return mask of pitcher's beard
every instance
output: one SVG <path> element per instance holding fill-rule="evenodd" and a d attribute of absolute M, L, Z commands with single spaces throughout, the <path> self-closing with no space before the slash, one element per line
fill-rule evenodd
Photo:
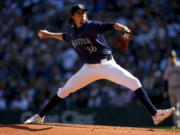
<path fill-rule="evenodd" d="M 80 21 L 80 25 L 81 23 L 82 25 L 86 23 L 84 22 L 87 21 L 83 19 Z"/>

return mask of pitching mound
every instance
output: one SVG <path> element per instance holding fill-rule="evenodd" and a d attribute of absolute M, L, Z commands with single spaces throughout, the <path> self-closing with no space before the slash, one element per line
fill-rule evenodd
<path fill-rule="evenodd" d="M 14 125 L 0 125 L 0 135 L 180 135 L 180 131 L 178 130 L 168 130 L 158 129 L 144 128 L 124 127 L 107 126 L 87 125 L 66 124 L 53 124 L 35 125 L 31 125 L 18 124 Z"/>

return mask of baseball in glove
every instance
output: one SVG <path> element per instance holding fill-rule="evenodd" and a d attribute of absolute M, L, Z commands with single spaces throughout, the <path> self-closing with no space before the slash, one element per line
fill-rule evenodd
<path fill-rule="evenodd" d="M 128 48 L 131 37 L 131 32 L 124 31 L 120 31 L 116 37 L 115 38 L 114 42 L 113 43 L 114 47 L 120 50 L 126 50 Z"/>

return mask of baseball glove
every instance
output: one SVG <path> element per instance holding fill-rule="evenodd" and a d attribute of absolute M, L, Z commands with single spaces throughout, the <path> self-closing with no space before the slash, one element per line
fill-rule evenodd
<path fill-rule="evenodd" d="M 126 50 L 128 48 L 131 37 L 131 32 L 124 31 L 120 31 L 120 33 L 118 33 L 118 34 L 115 38 L 114 42 L 113 43 L 114 47 L 120 50 Z"/>

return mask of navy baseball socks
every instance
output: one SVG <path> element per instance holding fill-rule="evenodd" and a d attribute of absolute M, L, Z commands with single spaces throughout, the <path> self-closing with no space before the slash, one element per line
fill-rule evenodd
<path fill-rule="evenodd" d="M 135 90 L 135 93 L 138 98 L 145 106 L 151 114 L 153 116 L 156 114 L 157 110 L 151 102 L 148 96 L 144 90 L 143 88 L 137 88 L 139 89 Z M 44 108 L 39 114 L 40 117 L 44 117 L 46 113 L 47 113 L 53 109 L 53 108 L 59 104 L 62 99 L 59 97 L 58 96 L 56 93 L 50 100 L 46 106 Z"/>
<path fill-rule="evenodd" d="M 135 92 L 137 97 L 139 98 L 139 99 L 145 106 L 151 114 L 153 116 L 156 114 L 157 110 L 151 102 L 143 88 L 138 88 Z M 46 113 L 47 113 L 60 103 L 61 100 L 63 100 L 59 97 L 58 96 L 56 93 L 52 99 L 50 99 L 50 100 L 43 110 L 39 113 L 40 118 L 41 117 L 44 117 Z"/>
<path fill-rule="evenodd" d="M 44 117 L 46 113 L 48 113 L 50 111 L 60 103 L 60 101 L 61 101 L 63 100 L 59 97 L 58 96 L 56 93 L 50 100 L 46 106 L 44 108 L 39 114 L 40 117 Z"/>
<path fill-rule="evenodd" d="M 150 100 L 147 94 L 143 88 L 141 87 L 142 88 L 137 88 L 139 89 L 135 90 L 135 93 L 139 100 L 141 101 L 151 114 L 152 116 L 156 116 L 155 115 L 157 111 L 157 110 Z"/>
<path fill-rule="evenodd" d="M 138 98 L 145 106 L 151 114 L 153 116 L 156 114 L 157 110 L 155 107 L 151 102 L 148 96 L 142 87 L 140 89 L 139 87 L 136 91 L 135 89 L 135 93 Z M 46 113 L 47 113 L 60 103 L 61 100 L 63 100 L 59 97 L 58 96 L 56 93 L 52 99 L 50 99 L 50 100 L 43 110 L 39 113 L 40 118 L 41 117 L 44 117 Z"/>
<path fill-rule="evenodd" d="M 161 110 L 157 110 L 150 100 L 147 94 L 144 90 L 143 88 L 138 88 L 135 92 L 136 95 L 139 99 L 144 105 L 150 113 L 151 113 L 154 124 L 157 125 L 159 124 L 174 113 L 175 112 L 175 108 L 173 107 L 169 109 Z M 53 98 L 51 98 L 47 105 L 44 108 L 40 113 L 33 116 L 27 120 L 26 119 L 25 124 L 43 124 L 45 116 L 45 114 L 52 110 L 53 108 L 59 104 L 62 100 L 56 93 Z"/>

